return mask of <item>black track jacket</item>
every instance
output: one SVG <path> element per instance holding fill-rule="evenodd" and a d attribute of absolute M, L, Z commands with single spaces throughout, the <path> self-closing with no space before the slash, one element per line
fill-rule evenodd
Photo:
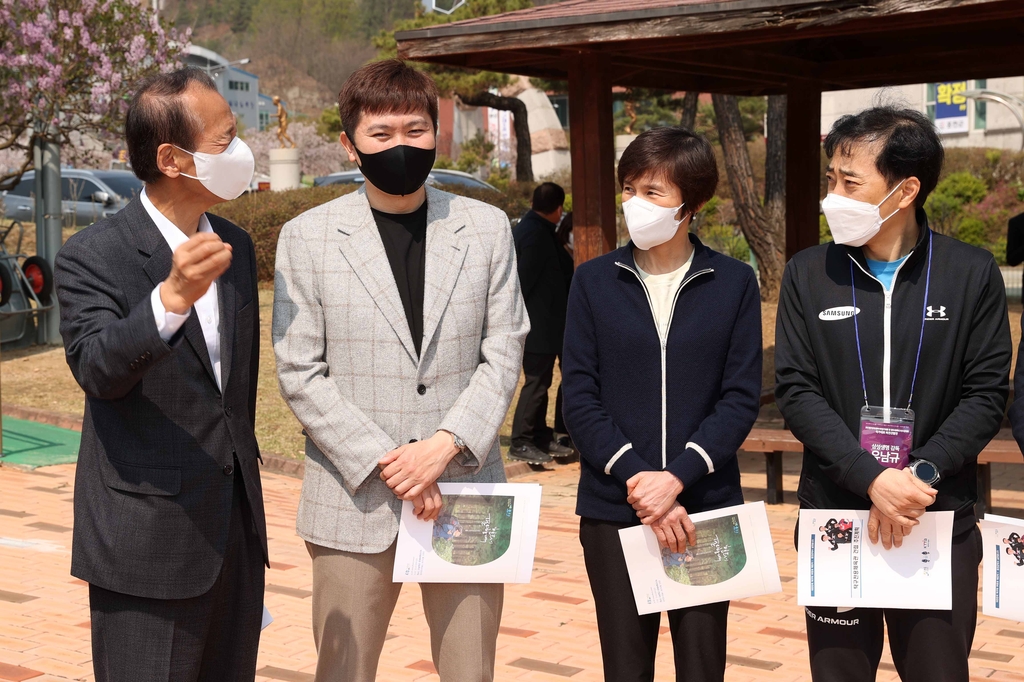
<path fill-rule="evenodd" d="M 907 408 L 923 316 L 924 337 L 912 407 L 915 417 L 912 459 L 925 459 L 938 466 L 942 477 L 932 511 L 955 510 L 954 535 L 975 523 L 974 506 L 977 496 L 977 455 L 998 431 L 1008 396 L 1011 343 L 1004 283 L 991 253 L 930 231 L 923 209 L 916 214 L 922 229 L 918 244 L 896 273 L 889 295 L 869 272 L 861 249 L 828 243 L 798 253 L 786 267 L 781 288 L 776 331 L 776 401 L 791 431 L 806 446 L 798 494 L 802 508 L 869 508 L 868 486 L 884 469 L 859 443 L 860 413 L 864 404 L 853 317 L 857 313 L 869 404 Z M 924 302 L 928 249 L 933 249 L 929 296 Z M 856 292 L 857 312 L 852 308 L 851 261 Z"/>

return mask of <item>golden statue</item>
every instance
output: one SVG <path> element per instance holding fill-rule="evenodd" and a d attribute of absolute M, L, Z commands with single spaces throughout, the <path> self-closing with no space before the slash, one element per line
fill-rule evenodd
<path fill-rule="evenodd" d="M 282 106 L 280 97 L 275 95 L 272 99 L 273 104 L 277 106 L 277 113 L 272 118 L 278 119 L 278 125 L 277 136 L 282 148 L 294 148 L 297 146 L 287 132 L 288 124 L 288 117 L 286 109 Z"/>

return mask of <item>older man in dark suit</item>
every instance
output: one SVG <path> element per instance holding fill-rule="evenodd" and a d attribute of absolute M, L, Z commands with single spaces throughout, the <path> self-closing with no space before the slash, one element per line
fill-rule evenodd
<path fill-rule="evenodd" d="M 154 77 L 140 86 L 127 113 L 126 136 L 132 167 L 147 189 L 120 212 L 72 236 L 57 256 L 55 272 L 67 362 L 87 397 L 76 479 L 72 574 L 89 583 L 94 667 L 96 681 L 253 680 L 261 621 L 267 545 L 254 425 L 259 345 L 255 252 L 249 235 L 231 223 L 204 212 L 213 205 L 240 195 L 252 181 L 253 153 L 237 137 L 234 116 L 212 80 L 201 71 L 186 69 Z"/>

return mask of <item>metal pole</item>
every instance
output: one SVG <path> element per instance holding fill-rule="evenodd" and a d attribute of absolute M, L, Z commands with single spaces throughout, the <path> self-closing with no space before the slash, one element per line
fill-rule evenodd
<path fill-rule="evenodd" d="M 33 147 L 35 173 L 37 254 L 44 258 L 53 266 L 57 252 L 62 244 L 62 197 L 60 163 L 60 145 L 50 138 L 56 132 L 48 127 L 45 134 L 36 136 Z M 51 296 L 53 307 L 38 317 L 37 344 L 60 344 L 59 325 L 59 313 L 56 296 Z"/>
<path fill-rule="evenodd" d="M 1024 151 L 1024 100 L 1012 95 L 983 89 L 963 91 L 955 94 L 971 99 L 986 101 L 991 101 L 997 103 L 1002 104 L 1008 108 L 1017 120 L 1021 128 L 1022 136 L 1021 151 Z"/>

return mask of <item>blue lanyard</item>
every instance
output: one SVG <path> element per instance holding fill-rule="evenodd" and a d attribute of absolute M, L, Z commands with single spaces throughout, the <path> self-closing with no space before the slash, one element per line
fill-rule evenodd
<path fill-rule="evenodd" d="M 909 411 L 912 402 L 923 342 L 928 298 L 930 286 L 930 278 L 932 259 L 931 231 L 929 229 L 927 246 L 928 252 L 924 300 L 922 311 L 920 334 L 908 404 Z M 854 314 L 854 322 L 859 366 L 862 382 L 862 387 L 865 406 L 869 406 L 866 385 L 865 373 L 862 358 L 857 310 L 856 290 L 854 278 L 855 273 L 853 260 L 851 257 L 850 269 Z"/>

